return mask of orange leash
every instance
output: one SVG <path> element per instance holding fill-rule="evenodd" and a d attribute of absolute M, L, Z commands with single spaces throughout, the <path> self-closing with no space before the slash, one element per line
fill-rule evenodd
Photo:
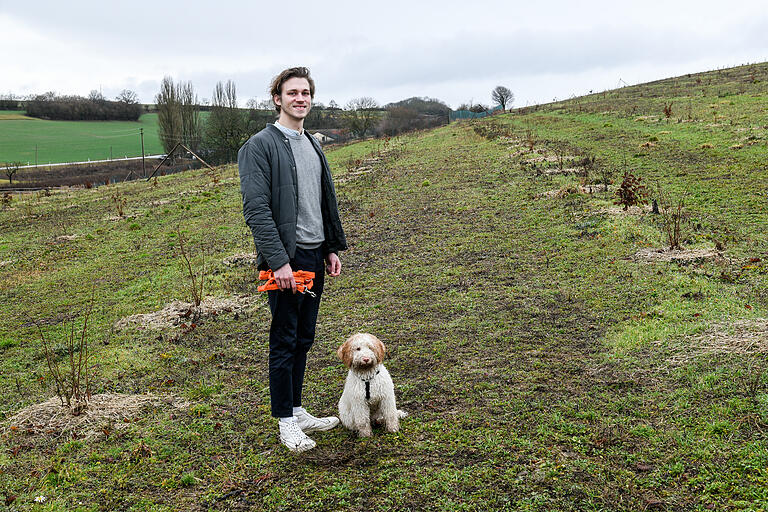
<path fill-rule="evenodd" d="M 293 272 L 294 279 L 296 283 L 297 291 L 302 294 L 306 293 L 314 297 L 317 295 L 310 291 L 313 285 L 313 280 L 315 276 L 314 272 L 299 270 Z M 259 274 L 259 280 L 266 280 L 267 282 L 258 286 L 257 290 L 260 292 L 271 290 L 279 290 L 272 270 L 261 271 Z"/>

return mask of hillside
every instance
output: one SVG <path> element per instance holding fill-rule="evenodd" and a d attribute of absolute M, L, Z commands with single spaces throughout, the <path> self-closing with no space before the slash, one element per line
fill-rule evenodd
<path fill-rule="evenodd" d="M 390 139 L 349 145 L 329 152 L 350 250 L 342 255 L 342 276 L 326 281 L 317 341 L 309 356 L 305 399 L 308 410 L 328 415 L 335 410 L 346 372 L 334 353 L 345 337 L 360 330 L 374 333 L 386 343 L 399 406 L 410 413 L 396 435 L 375 430 L 373 438 L 357 439 L 341 428 L 314 436 L 319 448 L 298 457 L 280 447 L 269 411 L 267 380 L 268 310 L 256 291 L 257 272 L 243 255 L 253 248 L 242 218 L 236 167 L 224 167 L 216 174 L 192 171 L 142 182 L 13 198 L 0 212 L 0 490 L 12 510 L 756 510 L 768 508 L 768 269 L 768 169 L 768 63 L 665 80 Z M 38 406 L 54 394 L 36 323 L 63 363 L 68 322 L 87 305 L 93 288 L 95 297 L 88 330 L 95 370 L 94 393 L 104 397 L 78 427 Z M 179 255 L 179 228 L 195 269 L 205 269 L 205 294 L 220 298 L 216 315 L 166 315 L 178 323 L 157 329 L 119 321 L 133 314 L 154 312 L 191 296 Z M 668 251 L 661 216 L 650 212 L 650 204 L 624 210 L 613 201 L 624 170 L 631 170 L 649 190 L 649 204 L 662 191 L 672 204 L 683 200 L 682 251 Z"/>

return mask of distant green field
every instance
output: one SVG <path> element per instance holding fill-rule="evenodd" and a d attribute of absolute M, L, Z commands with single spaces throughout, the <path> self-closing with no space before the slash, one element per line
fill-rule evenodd
<path fill-rule="evenodd" d="M 35 164 L 35 149 L 37 145 L 37 160 L 39 164 L 119 158 L 126 156 L 141 156 L 140 128 L 144 128 L 145 154 L 159 154 L 164 152 L 158 136 L 157 114 L 143 114 L 138 122 L 122 121 L 50 121 L 23 117 L 24 111 L 0 111 L 0 165 L 8 161 L 18 161 Z"/>

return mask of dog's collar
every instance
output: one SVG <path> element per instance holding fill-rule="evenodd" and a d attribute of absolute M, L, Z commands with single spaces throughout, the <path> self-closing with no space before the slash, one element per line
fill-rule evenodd
<path fill-rule="evenodd" d="M 380 368 L 377 368 L 377 369 L 374 374 L 367 378 L 368 379 L 361 377 L 359 378 L 365 383 L 366 397 L 366 401 L 370 401 L 370 383 L 380 372 Z"/>

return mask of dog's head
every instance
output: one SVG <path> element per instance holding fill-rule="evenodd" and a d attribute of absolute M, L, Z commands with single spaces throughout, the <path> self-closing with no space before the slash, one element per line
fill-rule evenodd
<path fill-rule="evenodd" d="M 376 337 L 367 333 L 358 333 L 348 338 L 338 349 L 337 354 L 346 367 L 363 370 L 371 369 L 383 361 L 386 351 L 385 345 Z"/>

